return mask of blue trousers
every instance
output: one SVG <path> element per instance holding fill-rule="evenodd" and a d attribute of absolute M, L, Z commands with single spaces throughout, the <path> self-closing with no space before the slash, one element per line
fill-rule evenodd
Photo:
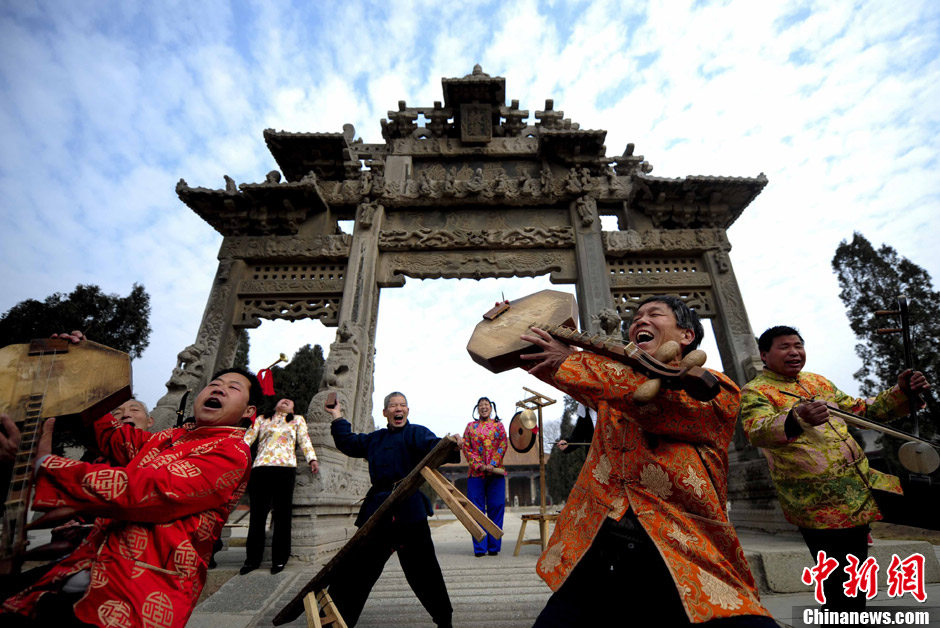
<path fill-rule="evenodd" d="M 499 527 L 503 527 L 505 504 L 505 477 L 496 475 L 484 477 L 468 477 L 467 497 Z M 501 548 L 501 539 L 497 539 L 488 533 L 485 538 L 480 541 L 473 540 L 474 553 L 478 555 L 482 554 L 499 552 Z"/>

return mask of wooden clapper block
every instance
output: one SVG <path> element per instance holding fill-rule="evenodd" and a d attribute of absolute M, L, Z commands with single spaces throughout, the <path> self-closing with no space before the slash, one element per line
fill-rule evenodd
<path fill-rule="evenodd" d="M 488 533 L 499 540 L 503 534 L 502 530 L 479 509 L 436 469 L 425 466 L 421 468 L 420 472 L 430 487 L 434 489 L 457 518 L 477 541 L 482 540 Z"/>

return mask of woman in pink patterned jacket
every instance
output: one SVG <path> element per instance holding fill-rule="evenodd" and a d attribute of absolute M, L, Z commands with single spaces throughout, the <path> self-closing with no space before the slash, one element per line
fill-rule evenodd
<path fill-rule="evenodd" d="M 498 526 L 502 528 L 506 494 L 506 472 L 502 465 L 508 441 L 505 429 L 498 417 L 495 406 L 487 397 L 481 397 L 476 404 L 473 414 L 478 414 L 478 418 L 468 424 L 463 435 L 463 453 L 468 463 L 468 486 L 467 491 L 469 499 Z M 501 547 L 501 541 L 488 534 L 483 540 L 473 542 L 475 556 L 497 555 Z"/>

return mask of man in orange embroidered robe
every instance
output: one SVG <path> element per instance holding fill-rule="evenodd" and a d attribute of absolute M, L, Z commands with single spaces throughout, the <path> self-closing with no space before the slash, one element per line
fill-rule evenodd
<path fill-rule="evenodd" d="M 37 478 L 33 508 L 62 516 L 75 512 L 97 515 L 94 527 L 84 542 L 33 586 L 4 602 L 3 611 L 28 616 L 38 625 L 94 625 L 111 628 L 138 627 L 184 627 L 203 588 L 213 544 L 229 514 L 246 488 L 251 454 L 243 439 L 245 430 L 233 426 L 253 415 L 260 388 L 254 376 L 237 368 L 218 373 L 194 401 L 196 429 L 174 428 L 153 434 L 122 423 L 109 414 L 97 420 L 94 426 L 99 450 L 118 467 L 81 462 L 49 454 L 54 420 L 45 422 L 37 458 Z"/>
<path fill-rule="evenodd" d="M 694 400 L 683 391 L 663 389 L 650 403 L 637 404 L 631 395 L 646 378 L 622 364 L 586 351 L 579 352 L 537 329 L 523 337 L 544 350 L 524 357 L 541 361 L 529 371 L 596 411 L 598 417 L 590 452 L 536 570 L 555 592 L 534 626 L 607 625 L 611 617 L 622 615 L 632 602 L 645 607 L 660 625 L 687 625 L 719 620 L 722 626 L 776 626 L 761 602 L 738 539 L 726 516 L 727 454 L 739 405 L 739 388 L 721 373 L 713 372 L 722 384 L 719 395 L 709 403 Z M 704 333 L 696 315 L 677 297 L 655 297 L 642 302 L 629 328 L 630 340 L 652 355 L 667 340 L 677 341 L 685 354 L 698 345 Z"/>

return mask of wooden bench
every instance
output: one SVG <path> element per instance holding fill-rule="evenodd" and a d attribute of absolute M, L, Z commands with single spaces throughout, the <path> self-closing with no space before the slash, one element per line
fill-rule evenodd
<path fill-rule="evenodd" d="M 521 545 L 534 544 L 540 544 L 543 552 L 546 548 L 549 540 L 548 524 L 557 522 L 558 517 L 558 513 L 526 514 L 522 515 L 522 524 L 513 555 L 518 557 Z M 539 527 L 539 537 L 526 540 L 525 535 L 526 526 L 530 521 L 537 522 Z"/>

